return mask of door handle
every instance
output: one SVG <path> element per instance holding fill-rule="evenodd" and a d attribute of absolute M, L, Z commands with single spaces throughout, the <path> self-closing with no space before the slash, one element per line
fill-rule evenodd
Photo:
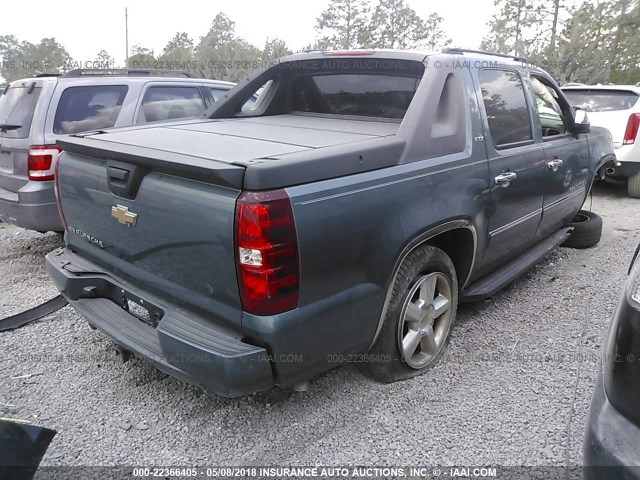
<path fill-rule="evenodd" d="M 494 178 L 495 183 L 505 188 L 509 186 L 512 181 L 516 179 L 517 175 L 515 172 L 504 172 Z"/>
<path fill-rule="evenodd" d="M 554 172 L 557 172 L 559 168 L 563 165 L 563 160 L 555 158 L 555 159 L 548 162 L 547 163 L 548 168 Z"/>

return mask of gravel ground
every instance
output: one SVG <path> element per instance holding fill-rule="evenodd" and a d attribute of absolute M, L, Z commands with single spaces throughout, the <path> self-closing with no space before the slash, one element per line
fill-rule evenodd
<path fill-rule="evenodd" d="M 625 278 L 627 267 L 640 235 L 640 200 L 629 199 L 621 188 L 599 184 L 593 198 L 593 210 L 604 216 L 604 238 L 597 247 L 586 250 L 560 249 L 490 301 L 461 306 L 447 356 L 428 374 L 413 380 L 383 386 L 362 377 L 354 366 L 342 367 L 314 380 L 305 394 L 279 389 L 235 400 L 210 397 L 133 359 L 123 365 L 114 353 L 113 346 L 101 333 L 94 331 L 69 307 L 17 331 L 0 333 L 0 415 L 27 419 L 59 431 L 42 463 L 49 465 L 265 465 L 360 464 L 417 465 L 564 465 L 567 457 L 572 466 L 580 463 L 584 425 L 606 327 Z M 0 318 L 33 306 L 57 294 L 43 268 L 43 255 L 62 243 L 56 234 L 40 235 L 0 223 Z"/>

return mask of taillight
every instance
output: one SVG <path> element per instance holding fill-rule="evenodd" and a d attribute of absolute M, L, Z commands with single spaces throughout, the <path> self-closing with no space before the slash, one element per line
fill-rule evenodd
<path fill-rule="evenodd" d="M 261 192 L 243 192 L 237 200 L 236 213 L 236 250 L 239 282 L 243 311 L 257 315 L 272 315 L 296 308 L 298 303 L 299 283 L 299 269 L 297 237 L 290 199 L 284 190 Z"/>
<path fill-rule="evenodd" d="M 635 113 L 630 115 L 627 125 L 623 142 L 624 145 L 634 144 L 640 127 L 640 113 Z"/>
<path fill-rule="evenodd" d="M 59 188 L 59 176 L 60 158 L 55 163 L 55 171 L 54 176 L 55 174 L 54 185 L 54 192 L 56 200 L 57 207 L 60 218 L 66 232 L 68 226 L 62 209 L 61 198 Z"/>
<path fill-rule="evenodd" d="M 53 180 L 55 175 L 55 168 L 58 157 L 62 150 L 62 149 L 56 145 L 46 145 L 42 146 L 32 146 L 29 148 L 28 159 L 28 179 L 34 181 L 46 181 Z"/>

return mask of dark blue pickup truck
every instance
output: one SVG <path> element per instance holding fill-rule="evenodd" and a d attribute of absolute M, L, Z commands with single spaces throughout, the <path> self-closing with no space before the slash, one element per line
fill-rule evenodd
<path fill-rule="evenodd" d="M 435 54 L 396 51 L 311 52 L 289 56 L 241 82 L 205 114 L 206 118 L 77 134 L 58 142 L 64 151 L 57 165 L 57 198 L 66 230 L 64 247 L 47 255 L 47 271 L 70 304 L 123 350 L 140 356 L 166 372 L 214 393 L 233 397 L 280 385 L 303 386 L 310 378 L 343 362 L 358 362 L 370 376 L 386 383 L 424 373 L 440 358 L 450 335 L 458 303 L 489 297 L 561 244 L 588 247 L 600 240 L 600 217 L 580 210 L 597 175 L 615 159 L 610 135 L 606 129 L 590 128 L 584 112 L 573 109 L 554 81 L 544 72 L 517 58 L 454 49 Z M 242 107 L 258 91 L 258 99 L 250 110 Z"/>

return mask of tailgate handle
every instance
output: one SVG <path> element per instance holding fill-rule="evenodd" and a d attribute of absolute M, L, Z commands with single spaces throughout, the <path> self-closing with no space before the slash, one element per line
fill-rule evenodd
<path fill-rule="evenodd" d="M 108 171 L 109 180 L 113 182 L 113 180 L 126 183 L 129 177 L 130 171 L 125 169 L 109 166 Z"/>
<path fill-rule="evenodd" d="M 107 164 L 107 174 L 109 186 L 112 192 L 117 195 L 124 198 L 131 199 L 135 198 L 144 176 L 150 171 L 148 169 L 140 166 L 117 161 L 109 160 Z"/>

